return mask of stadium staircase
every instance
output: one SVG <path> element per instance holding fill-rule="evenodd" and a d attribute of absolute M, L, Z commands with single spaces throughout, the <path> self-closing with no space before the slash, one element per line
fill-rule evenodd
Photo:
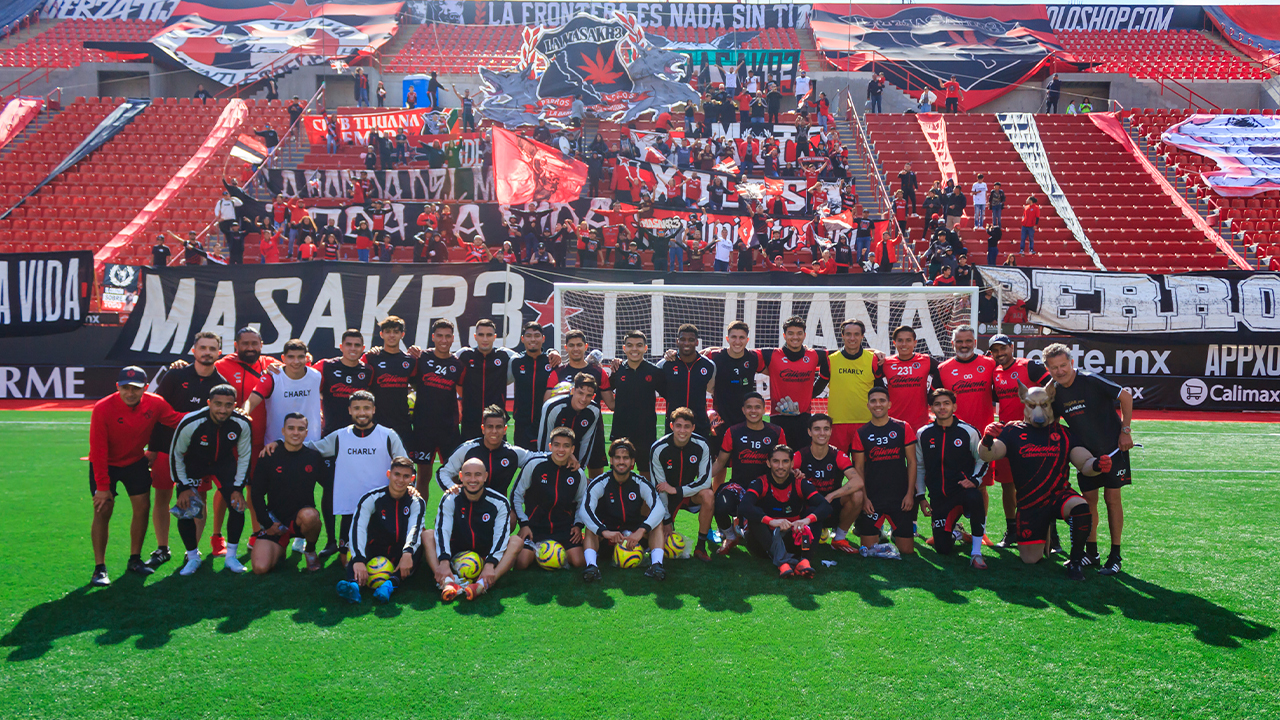
<path fill-rule="evenodd" d="M 12 140 L 6 146 L 0 150 L 0 162 L 25 144 L 27 140 L 34 136 L 60 113 L 61 109 L 51 109 L 47 103 L 38 115 Z"/>

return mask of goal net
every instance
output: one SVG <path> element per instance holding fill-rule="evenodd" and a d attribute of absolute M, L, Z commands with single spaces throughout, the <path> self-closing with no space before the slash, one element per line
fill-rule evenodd
<path fill-rule="evenodd" d="M 701 286 L 557 283 L 554 289 L 557 347 L 563 347 L 563 335 L 570 330 L 582 330 L 591 349 L 598 349 L 605 360 L 622 356 L 622 336 L 635 329 L 647 334 L 651 359 L 660 357 L 668 349 L 675 349 L 679 326 L 688 322 L 699 328 L 701 347 L 724 346 L 726 325 L 741 319 L 751 326 L 749 348 L 776 348 L 784 345 L 782 323 L 794 315 L 806 320 L 808 346 L 837 351 L 843 346 L 839 326 L 847 319 L 861 320 L 866 327 L 864 346 L 892 354 L 892 330 L 904 324 L 917 329 L 917 351 L 941 358 L 952 356 L 951 331 L 962 324 L 977 325 L 978 288 L 908 287 L 824 287 L 812 290 L 734 286 Z"/>

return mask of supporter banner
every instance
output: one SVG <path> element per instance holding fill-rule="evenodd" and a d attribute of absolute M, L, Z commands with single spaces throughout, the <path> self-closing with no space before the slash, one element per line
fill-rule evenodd
<path fill-rule="evenodd" d="M 26 199 L 35 194 L 45 186 L 52 182 L 62 173 L 114 138 L 120 131 L 151 104 L 151 100 L 146 98 L 129 98 L 105 118 L 39 183 L 13 206 L 0 215 L 0 220 L 4 220 L 18 207 L 25 203 Z"/>
<path fill-rule="evenodd" d="M 546 202 L 565 203 L 578 198 L 587 179 L 588 169 L 585 163 L 568 157 L 556 149 L 500 128 L 492 130 L 496 193 L 498 202 L 511 205 Z"/>
<path fill-rule="evenodd" d="M 181 0 L 173 10 L 169 23 L 150 42 L 186 67 L 220 84 L 235 85 L 283 73 L 302 66 L 327 63 L 332 59 L 352 60 L 372 53 L 390 39 L 397 29 L 396 17 L 404 2 L 377 0 L 346 0 L 313 4 L 295 2 L 288 4 L 256 0 Z"/>
<path fill-rule="evenodd" d="M 1205 12 L 1220 32 L 1234 47 L 1269 67 L 1274 68 L 1277 55 L 1280 51 L 1280 16 L 1275 5 L 1241 5 L 1237 6 L 1213 6 L 1205 8 Z"/>
<path fill-rule="evenodd" d="M 691 169 L 683 169 L 670 165 L 637 161 L 632 160 L 625 163 L 645 186 L 651 188 L 655 199 L 660 206 L 668 196 L 668 188 L 673 182 L 681 186 L 681 197 L 687 197 L 684 184 L 688 179 L 697 177 L 702 190 L 697 204 L 705 206 L 709 199 L 709 189 L 713 178 L 719 177 L 726 184 L 726 192 L 721 211 L 727 214 L 744 214 L 748 207 L 738 193 L 743 184 L 747 186 L 749 200 L 756 194 L 782 197 L 787 213 L 804 213 L 806 208 L 805 193 L 808 181 L 803 178 L 769 179 L 739 183 L 736 176 L 724 173 Z M 823 183 L 826 187 L 829 199 L 839 202 L 841 195 L 837 183 Z M 756 185 L 762 185 L 767 189 L 759 190 Z"/>
<path fill-rule="evenodd" d="M 518 226 L 527 217 L 535 221 L 544 233 L 550 233 L 563 221 L 568 220 L 576 224 L 585 222 L 591 227 L 600 227 L 606 223 L 606 217 L 598 212 L 608 209 L 610 202 L 606 199 L 576 200 L 570 203 L 541 206 L 535 210 L 512 209 L 493 203 L 461 203 L 449 206 L 454 218 L 454 229 L 462 238 L 472 241 L 477 237 L 497 246 L 509 237 L 505 221 L 516 220 Z M 427 204 L 416 202 L 391 202 L 391 213 L 384 216 L 385 230 L 395 245 L 407 245 L 412 243 L 416 234 L 424 229 L 417 224 L 417 219 L 427 208 Z M 372 219 L 361 205 L 338 207 L 319 207 L 308 210 L 320 228 L 330 221 L 345 234 L 352 233 L 361 219 L 369 220 L 372 227 Z"/>
<path fill-rule="evenodd" d="M 339 133 L 338 138 L 340 143 L 346 145 L 367 145 L 369 133 L 375 129 L 382 133 L 389 133 L 393 136 L 402 130 L 413 139 L 431 137 L 424 132 L 426 124 L 426 116 L 433 111 L 426 109 L 402 109 L 379 111 L 371 111 L 358 108 L 340 108 L 335 112 Z M 314 146 L 323 147 L 326 143 L 327 122 L 325 115 L 304 115 L 303 120 L 309 143 Z"/>
<path fill-rule="evenodd" d="M 743 66 L 742 72 L 745 77 L 762 77 L 767 82 L 779 82 L 779 88 L 785 91 L 793 87 L 798 72 L 801 54 L 801 50 L 750 50 L 724 49 L 725 45 L 734 49 L 743 44 L 741 38 L 750 33 L 735 33 L 733 37 L 724 35 L 727 40 L 717 39 L 709 43 L 685 43 L 668 42 L 666 46 L 689 56 L 691 61 L 687 66 L 686 81 L 696 78 L 701 89 L 725 82 L 725 78 L 740 62 Z"/>
<path fill-rule="evenodd" d="M 8 101 L 0 115 L 0 149 L 4 148 L 11 141 L 39 114 L 44 105 L 44 98 L 40 97 L 33 98 L 19 97 Z"/>
<path fill-rule="evenodd" d="M 1122 5 L 1103 4 L 1099 5 L 1045 5 L 1045 11 L 1053 31 L 1164 31 L 1174 29 L 1184 29 L 1199 30 L 1203 28 L 1204 10 L 1200 6 L 1186 5 Z"/>
<path fill-rule="evenodd" d="M 1221 271 L 1166 275 L 1004 267 L 981 267 L 984 280 L 996 286 L 1004 305 L 1025 304 L 1030 322 L 1071 334 L 1126 335 L 1135 343 L 1140 338 L 1178 345 L 1189 344 L 1260 342 L 1280 343 L 1280 274 L 1239 271 Z"/>
<path fill-rule="evenodd" d="M 959 5 L 863 5 L 815 4 L 811 25 L 819 49 L 838 69 L 856 71 L 870 64 L 898 87 L 918 90 L 923 79 L 937 92 L 954 75 L 962 89 L 961 110 L 977 107 L 1017 87 L 1041 68 L 1060 49 L 1043 6 L 1029 5 L 975 6 Z"/>
<path fill-rule="evenodd" d="M 540 119 L 568 118 L 575 97 L 581 98 L 587 112 L 598 117 L 627 123 L 646 113 L 660 113 L 682 103 L 698 102 L 700 96 L 680 79 L 686 77 L 688 57 L 661 47 L 649 40 L 634 15 L 615 12 L 606 19 L 582 12 L 557 28 L 525 28 L 518 67 L 502 73 L 479 67 L 485 95 L 478 108 L 481 114 L 510 128 L 535 124 Z"/>
<path fill-rule="evenodd" d="M 372 182 L 368 198 L 398 201 L 468 202 L 493 202 L 495 198 L 492 172 L 484 173 L 477 167 L 457 168 L 420 169 L 385 171 L 321 170 L 269 170 L 267 175 L 271 192 L 306 199 L 346 199 L 350 197 L 353 182 L 360 178 L 367 178 Z M 464 140 L 460 157 L 469 164 L 479 165 L 478 140 Z"/>
<path fill-rule="evenodd" d="M 1217 163 L 1219 170 L 1200 174 L 1206 183 L 1219 195 L 1234 197 L 1245 197 L 1257 195 L 1267 191 L 1280 189 L 1280 117 L 1260 115 L 1218 115 L 1196 114 L 1166 130 L 1160 139 L 1165 143 L 1211 159 Z"/>
<path fill-rule="evenodd" d="M 751 4 L 731 2 L 671 3 L 611 3 L 570 1 L 566 2 L 477 2 L 453 0 L 410 0 L 405 3 L 405 13 L 416 22 L 493 25 L 535 25 L 558 26 L 566 23 L 578 12 L 601 14 L 615 11 L 634 14 L 641 26 L 741 30 L 745 29 L 794 28 L 807 26 L 812 6 L 808 4 L 795 4 L 781 0 L 754 0 Z"/>
<path fill-rule="evenodd" d="M 249 265 L 232 268 L 180 267 L 145 271 L 141 297 L 110 354 L 118 362 L 166 362 L 188 351 L 192 334 L 205 329 L 220 334 L 229 348 L 237 327 L 257 327 L 263 336 L 265 353 L 279 353 L 288 339 L 296 337 L 308 342 L 315 357 L 335 356 L 343 331 L 358 327 L 370 338 L 376 337 L 375 322 L 390 313 L 406 320 L 406 343 L 428 344 L 430 323 L 439 318 L 449 319 L 457 325 L 459 342 L 471 337 L 476 320 L 492 317 L 506 346 L 518 346 L 521 323 L 531 320 L 550 327 L 554 316 L 552 285 L 556 282 L 617 281 L 621 273 L 638 283 L 669 282 L 676 276 L 682 284 L 740 284 L 742 275 L 727 273 L 682 273 L 677 276 L 654 272 L 603 270 L 538 272 L 524 268 L 484 264 L 453 265 L 441 268 L 423 265 L 377 265 L 318 261 L 283 265 Z M 788 273 L 754 273 L 753 284 L 776 286 L 829 285 L 903 286 L 920 283 L 918 274 L 880 274 L 815 278 Z"/>
<path fill-rule="evenodd" d="M 41 17 L 57 19 L 126 20 L 163 21 L 169 18 L 179 0 L 49 0 L 42 6 Z"/>
<path fill-rule="evenodd" d="M 82 326 L 88 310 L 89 295 L 92 284 L 92 255 L 86 251 L 65 252 L 0 254 L 0 337 L 23 337 L 68 332 Z"/>

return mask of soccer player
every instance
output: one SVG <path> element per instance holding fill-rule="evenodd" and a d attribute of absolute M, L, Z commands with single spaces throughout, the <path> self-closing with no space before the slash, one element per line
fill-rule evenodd
<path fill-rule="evenodd" d="M 496 489 L 484 462 L 477 458 L 468 458 L 458 468 L 457 477 L 461 488 L 460 492 L 444 494 L 439 506 L 434 531 L 423 531 L 423 544 L 426 556 L 445 601 L 450 601 L 461 594 L 471 601 L 489 589 L 514 565 L 522 544 L 510 542 L 513 513 L 504 490 Z M 485 560 L 479 579 L 462 587 L 453 573 L 452 561 L 464 552 L 475 552 Z"/>
<path fill-rule="evenodd" d="M 596 454 L 595 448 L 602 444 L 601 412 L 599 407 L 593 403 L 598 387 L 596 377 L 583 371 L 573 379 L 573 389 L 567 394 L 556 396 L 544 403 L 540 425 L 538 448 L 549 452 L 551 436 L 557 428 L 568 428 L 574 433 L 577 461 L 583 466 L 590 468 L 590 461 Z"/>
<path fill-rule="evenodd" d="M 394 457 L 385 472 L 387 484 L 364 493 L 355 504 L 347 541 L 351 553 L 351 562 L 346 566 L 347 578 L 337 583 L 337 594 L 348 602 L 357 603 L 361 602 L 360 588 L 368 584 L 367 562 L 376 557 L 385 557 L 395 566 L 395 573 L 374 592 L 374 598 L 384 603 L 389 601 L 392 593 L 413 573 L 421 548 L 422 531 L 426 507 L 425 500 L 411 489 L 414 483 L 414 462 L 402 454 Z M 370 407 L 367 419 L 372 423 L 373 411 Z M 372 406 L 372 396 L 363 390 L 360 394 L 371 396 L 368 402 Z M 331 437 L 340 436 L 345 429 Z"/>
<path fill-rule="evenodd" d="M 367 366 L 372 374 L 372 381 L 369 388 L 374 395 L 377 408 L 376 423 L 394 430 L 405 442 L 412 438 L 411 412 L 408 401 L 410 381 L 414 374 L 416 358 L 401 347 L 405 331 L 405 323 L 401 318 L 392 315 L 385 318 L 378 326 L 383 345 L 367 350 L 359 361 Z"/>
<path fill-rule="evenodd" d="M 952 333 L 952 343 L 955 353 L 954 357 L 944 361 L 938 367 L 942 387 L 952 390 L 956 395 L 955 417 L 977 428 L 984 428 L 995 420 L 994 374 L 996 363 L 993 358 L 976 352 L 976 332 L 972 325 L 964 324 L 955 328 Z M 987 487 L 994 484 L 993 473 L 987 471 L 983 479 L 981 492 L 985 506 L 990 507 Z M 985 546 L 994 544 L 988 538 L 982 537 Z"/>
<path fill-rule="evenodd" d="M 1105 455 L 1096 458 L 1059 424 L 1053 413 L 1056 385 L 1019 389 L 1024 405 L 1024 420 L 1003 425 L 992 423 L 985 429 L 980 448 L 980 457 L 988 462 L 1007 456 L 1017 494 L 1018 507 L 1016 517 L 1019 555 L 1025 564 L 1037 563 L 1043 556 L 1050 529 L 1060 517 L 1071 527 L 1071 553 L 1066 565 L 1069 578 L 1083 581 L 1082 564 L 1093 523 L 1087 501 L 1073 490 L 1067 478 L 1067 462 L 1074 464 L 1082 476 L 1094 477 L 1112 470 L 1112 457 Z"/>
<path fill-rule="evenodd" d="M 144 575 L 154 573 L 154 568 L 143 562 L 140 556 L 150 509 L 150 478 L 144 449 L 157 424 L 173 427 L 184 417 L 158 395 L 145 392 L 148 377 L 140 367 L 130 366 L 122 369 L 118 377 L 117 392 L 96 402 L 92 409 L 90 427 L 90 487 L 94 510 L 91 535 L 95 558 L 95 568 L 91 578 L 91 586 L 102 587 L 111 585 L 105 563 L 109 525 L 119 484 L 123 484 L 132 506 L 133 516 L 130 530 L 131 548 L 127 569 Z"/>
<path fill-rule="evenodd" d="M 558 356 L 554 357 L 542 351 L 545 340 L 543 329 L 537 322 L 529 321 L 522 327 L 522 339 L 525 352 L 507 364 L 513 386 L 514 402 L 514 444 L 529 450 L 535 450 L 542 406 L 546 398 L 546 391 L 554 366 L 558 364 Z"/>
<path fill-rule="evenodd" d="M 565 351 L 567 359 L 561 364 L 554 366 L 548 381 L 546 394 L 544 400 L 548 402 L 555 393 L 555 388 L 562 383 L 574 383 L 577 375 L 584 372 L 593 376 L 596 380 L 597 394 L 592 402 L 597 408 L 601 408 L 603 392 L 611 389 L 609 376 L 597 362 L 588 362 L 587 353 L 589 349 L 585 334 L 580 330 L 571 330 L 564 334 Z M 589 448 L 590 456 L 583 461 L 584 466 L 591 468 L 592 477 L 601 472 L 605 464 L 605 450 L 602 436 L 600 442 Z M 583 449 L 580 444 L 579 453 Z M 545 445 L 538 445 L 544 449 Z"/>
<path fill-rule="evenodd" d="M 915 484 L 917 473 L 916 449 L 909 447 L 917 443 L 915 431 L 905 423 L 890 417 L 891 403 L 889 391 L 883 387 L 874 387 L 868 393 L 867 404 L 872 420 L 859 427 L 854 437 L 854 465 L 864 479 L 869 510 L 865 508 L 855 521 L 855 529 L 860 538 L 861 546 L 871 550 L 878 542 L 883 524 L 888 519 L 894 544 L 902 555 L 912 554 L 914 550 L 914 531 L 917 515 Z"/>
<path fill-rule="evenodd" d="M 933 517 L 932 543 L 939 554 L 948 555 L 955 552 L 955 543 L 964 541 L 966 536 L 957 525 L 961 513 L 969 518 L 972 529 L 970 566 L 981 570 L 987 567 L 982 555 L 982 539 L 985 527 L 985 510 L 979 487 L 986 465 L 978 456 L 980 432 L 954 416 L 955 393 L 944 388 L 936 388 L 930 392 L 930 406 L 935 420 L 916 431 L 916 499 L 924 515 Z M 929 500 L 925 501 L 926 488 Z"/>
<path fill-rule="evenodd" d="M 493 489 L 505 497 L 516 474 L 531 452 L 506 442 L 508 415 L 502 407 L 495 404 L 486 408 L 482 420 L 481 437 L 463 442 L 437 471 L 436 479 L 441 489 L 447 493 L 457 493 L 462 484 L 460 475 L 463 465 L 472 460 L 480 462 L 485 471 L 486 487 Z"/>
<path fill-rule="evenodd" d="M 518 533 L 523 545 L 516 562 L 518 569 L 525 569 L 535 562 L 537 545 L 545 540 L 553 540 L 565 548 L 570 565 L 583 568 L 585 561 L 582 545 L 582 532 L 576 516 L 587 483 L 584 471 L 570 466 L 576 441 L 572 430 L 563 427 L 552 429 L 547 445 L 548 451 L 531 454 L 522 467 L 510 499 L 520 528 Z"/>
<path fill-rule="evenodd" d="M 237 574 L 247 569 L 237 559 L 238 543 L 244 526 L 247 504 L 244 497 L 252 451 L 252 429 L 250 419 L 237 411 L 237 397 L 235 387 L 229 384 L 220 384 L 210 390 L 206 408 L 189 413 L 176 425 L 170 452 L 170 472 L 177 488 L 177 507 L 186 512 L 193 498 L 199 493 L 203 515 L 208 490 L 215 484 L 232 512 L 228 520 L 225 568 Z M 199 532 L 195 518 L 179 518 L 177 525 L 186 549 L 186 561 L 179 575 L 191 575 L 201 566 L 202 558 L 199 549 Z"/>
<path fill-rule="evenodd" d="M 630 439 L 637 447 L 650 448 L 657 439 L 656 421 L 657 416 L 655 399 L 666 390 L 666 376 L 658 366 L 645 359 L 648 349 L 647 337 L 642 331 L 632 330 L 623 339 L 624 360 L 615 360 L 610 377 L 610 389 L 603 391 L 604 404 L 614 412 L 610 433 L 610 442 L 623 438 Z M 638 457 L 635 463 L 643 473 L 650 473 L 650 457 Z"/>
<path fill-rule="evenodd" d="M 811 526 L 819 525 L 832 514 L 832 508 L 809 479 L 796 477 L 792 471 L 793 450 L 785 445 L 778 445 L 768 452 L 768 473 L 749 482 L 740 507 L 743 517 L 747 519 L 746 543 L 753 553 L 770 559 L 778 569 L 780 577 L 812 578 L 815 573 L 807 557 L 816 543 Z"/>
<path fill-rule="evenodd" d="M 583 572 L 584 582 L 595 582 L 601 577 L 597 562 L 597 552 L 603 548 L 607 552 L 611 545 L 621 545 L 630 551 L 647 539 L 651 561 L 644 575 L 657 580 L 664 580 L 666 575 L 663 565 L 665 536 L 663 522 L 666 515 L 666 505 L 646 479 L 633 472 L 636 448 L 627 438 L 611 442 L 609 452 L 611 470 L 591 480 L 582 498 L 578 513 L 578 523 L 584 527 L 584 557 L 586 566 Z"/>
<path fill-rule="evenodd" d="M 291 538 L 303 538 L 307 570 L 313 573 L 321 569 L 316 546 L 322 523 L 314 501 L 315 488 L 324 472 L 323 459 L 318 451 L 304 446 L 310 434 L 310 420 L 300 412 L 290 412 L 282 420 L 281 439 L 274 442 L 280 446 L 271 456 L 260 458 L 255 466 L 251 482 L 252 490 L 251 498 L 264 527 L 254 535 L 257 539 L 251 552 L 252 566 L 254 574 L 264 574 L 270 571 L 284 555 Z"/>
<path fill-rule="evenodd" d="M 506 386 L 511 380 L 509 364 L 519 356 L 513 350 L 494 346 L 497 338 L 496 324 L 490 319 L 482 319 L 476 322 L 474 334 L 476 348 L 464 348 L 457 355 L 464 371 L 460 380 L 462 438 L 469 440 L 479 437 L 485 409 L 492 405 L 505 406 Z"/>
<path fill-rule="evenodd" d="M 437 453 L 443 463 L 454 451 L 461 442 L 459 430 L 458 387 L 462 374 L 462 364 L 451 352 L 455 331 L 451 321 L 439 319 L 432 323 L 431 332 L 432 349 L 418 356 L 411 383 L 415 390 L 416 398 L 413 410 L 413 434 L 409 445 L 412 449 L 411 456 L 419 465 L 418 490 L 426 499 L 433 465 Z"/>
<path fill-rule="evenodd" d="M 833 528 L 832 548 L 845 553 L 859 552 L 846 539 L 848 531 L 865 507 L 864 483 L 861 475 L 846 454 L 830 444 L 833 426 L 831 417 L 821 412 L 810 415 L 808 433 L 811 443 L 795 452 L 792 466 L 809 480 L 831 506 L 833 511 L 825 521 L 817 526 L 818 530 Z"/>
<path fill-rule="evenodd" d="M 267 444 L 274 443 L 282 439 L 286 416 L 298 413 L 309 420 L 305 440 L 319 440 L 322 434 L 319 419 L 322 413 L 322 405 L 320 389 L 322 380 L 320 371 L 307 365 L 309 352 L 306 343 L 299 339 L 291 339 L 285 343 L 281 357 L 284 361 L 281 372 L 266 372 L 250 395 L 244 407 L 245 414 L 252 414 L 260 404 L 265 403 L 266 427 L 264 437 Z M 318 419 L 314 424 L 310 422 L 311 417 Z"/>
<path fill-rule="evenodd" d="M 841 323 L 842 349 L 829 356 L 830 374 L 828 408 L 832 421 L 831 445 L 839 451 L 848 453 L 853 446 L 858 429 L 871 419 L 867 403 L 868 393 L 882 375 L 882 357 L 875 350 L 864 349 L 865 325 L 861 320 L 850 319 Z"/>
<path fill-rule="evenodd" d="M 1076 370 L 1068 347 L 1058 342 L 1044 349 L 1045 366 L 1053 379 L 1054 395 L 1052 400 L 1054 414 L 1068 423 L 1075 442 L 1097 457 L 1110 456 L 1112 461 L 1110 470 L 1094 476 L 1079 472 L 1076 478 L 1092 512 L 1092 526 L 1083 563 L 1099 567 L 1099 573 L 1108 576 L 1118 574 L 1121 569 L 1121 538 L 1123 527 L 1123 510 L 1121 490 L 1132 481 L 1129 452 L 1134 446 L 1131 433 L 1133 398 L 1129 391 L 1096 373 Z M 1100 519 L 1098 508 L 1098 489 L 1104 489 L 1111 545 L 1107 561 L 1100 566 L 1097 548 L 1097 531 Z M 1118 402 L 1122 416 L 1117 417 L 1115 406 Z"/>
<path fill-rule="evenodd" d="M 926 354 L 916 352 L 916 332 L 912 327 L 903 325 L 893 331 L 892 339 L 896 353 L 884 358 L 882 367 L 885 384 L 888 388 L 895 416 L 913 428 L 921 428 L 930 423 L 930 382 L 933 388 L 940 388 L 942 384 L 936 359 Z"/>
<path fill-rule="evenodd" d="M 698 353 L 699 331 L 694 324 L 684 323 L 678 329 L 677 345 L 678 351 L 674 359 L 664 359 L 659 365 L 665 380 L 665 387 L 662 393 L 667 409 L 666 431 L 671 432 L 671 413 L 677 408 L 688 408 L 695 416 L 695 432 L 704 437 L 710 437 L 711 423 L 708 415 L 706 398 L 709 391 L 714 391 L 716 364 Z"/>
<path fill-rule="evenodd" d="M 715 505 L 715 498 L 711 485 L 712 448 L 706 438 L 695 433 L 694 412 L 687 408 L 677 408 L 670 414 L 671 432 L 652 444 L 648 450 L 652 472 L 650 476 L 658 492 L 666 495 L 666 512 L 665 523 L 668 533 L 674 532 L 674 520 L 679 509 L 684 508 L 697 512 L 699 517 L 699 532 L 694 557 L 705 562 L 710 560 L 706 547 Z"/>
<path fill-rule="evenodd" d="M 715 491 L 715 520 L 723 541 L 717 553 L 724 555 L 745 538 L 733 523 L 732 518 L 740 517 L 739 506 L 748 485 L 752 480 L 768 472 L 768 459 L 773 447 L 787 444 L 785 432 L 778 426 L 764 421 L 765 403 L 761 394 L 753 391 L 745 394 L 742 409 L 745 421 L 726 429 L 717 459 L 712 470 L 713 477 L 719 477 L 726 467 L 733 466 L 732 481 L 723 483 Z"/>
<path fill-rule="evenodd" d="M 368 392 L 373 386 L 373 372 L 359 359 L 363 356 L 365 345 L 362 333 L 354 329 L 347 329 L 340 339 L 341 355 L 337 358 L 322 359 L 312 366 L 322 374 L 320 390 L 322 402 L 323 424 L 322 436 L 327 436 L 347 426 L 350 418 L 349 410 L 350 399 L 356 392 L 363 391 Z M 333 461 L 326 457 L 326 475 L 322 483 L 321 512 L 328 540 L 320 555 L 326 556 L 337 551 L 339 545 L 345 543 L 346 532 L 335 532 Z"/>
<path fill-rule="evenodd" d="M 183 414 L 196 410 L 206 405 L 210 388 L 227 382 L 218 372 L 215 365 L 221 355 L 222 338 L 209 330 L 196 333 L 192 350 L 193 364 L 165 370 L 158 376 L 156 393 L 176 411 Z M 169 452 L 173 435 L 172 429 L 158 423 L 152 430 L 148 446 L 154 453 L 151 465 L 151 485 L 155 492 L 155 501 L 152 510 L 152 520 L 158 548 L 151 553 L 148 566 L 154 569 L 170 560 L 169 537 L 171 514 L 169 510 L 174 488 L 174 484 L 169 472 Z"/>
<path fill-rule="evenodd" d="M 812 399 L 825 390 L 830 377 L 827 351 L 805 347 L 806 327 L 804 319 L 795 315 L 783 323 L 785 345 L 781 349 L 759 349 L 762 371 L 769 375 L 771 401 L 770 422 L 781 428 L 787 437 L 799 438 L 805 436 Z"/>
<path fill-rule="evenodd" d="M 1042 384 L 1050 378 L 1047 370 L 1041 362 L 1024 358 L 1015 358 L 1012 341 L 1007 334 L 997 334 L 991 338 L 988 345 L 990 354 L 996 365 L 993 374 L 993 384 L 1000 422 L 1007 424 L 1019 420 L 1023 415 L 1023 403 L 1019 396 L 1019 384 L 1029 387 Z M 1003 507 L 1006 519 L 1006 531 L 1004 537 L 996 543 L 997 547 L 1005 548 L 1017 546 L 1016 518 L 1017 510 L 1016 492 L 1007 458 L 1003 457 L 992 462 L 989 475 L 1002 487 Z"/>
<path fill-rule="evenodd" d="M 749 341 L 750 327 L 745 321 L 735 321 L 726 328 L 726 347 L 709 349 L 706 356 L 716 365 L 715 376 L 720 380 L 711 387 L 713 408 L 719 418 L 719 423 L 712 422 L 712 434 L 707 438 L 713 447 L 720 447 L 724 430 L 746 420 L 742 412 L 743 401 L 746 394 L 755 391 L 755 376 L 761 369 L 759 353 L 745 349 Z M 717 484 L 724 482 L 722 470 L 714 479 Z"/>

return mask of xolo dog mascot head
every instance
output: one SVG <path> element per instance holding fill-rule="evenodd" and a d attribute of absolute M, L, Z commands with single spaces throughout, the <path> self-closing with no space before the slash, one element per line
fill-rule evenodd
<path fill-rule="evenodd" d="M 1055 418 L 1052 406 L 1055 394 L 1055 390 L 1053 386 L 1045 387 L 1038 386 L 1029 388 L 1020 382 L 1018 388 L 1019 397 L 1024 405 L 1024 422 L 1036 427 L 1045 427 L 1053 423 Z"/>

